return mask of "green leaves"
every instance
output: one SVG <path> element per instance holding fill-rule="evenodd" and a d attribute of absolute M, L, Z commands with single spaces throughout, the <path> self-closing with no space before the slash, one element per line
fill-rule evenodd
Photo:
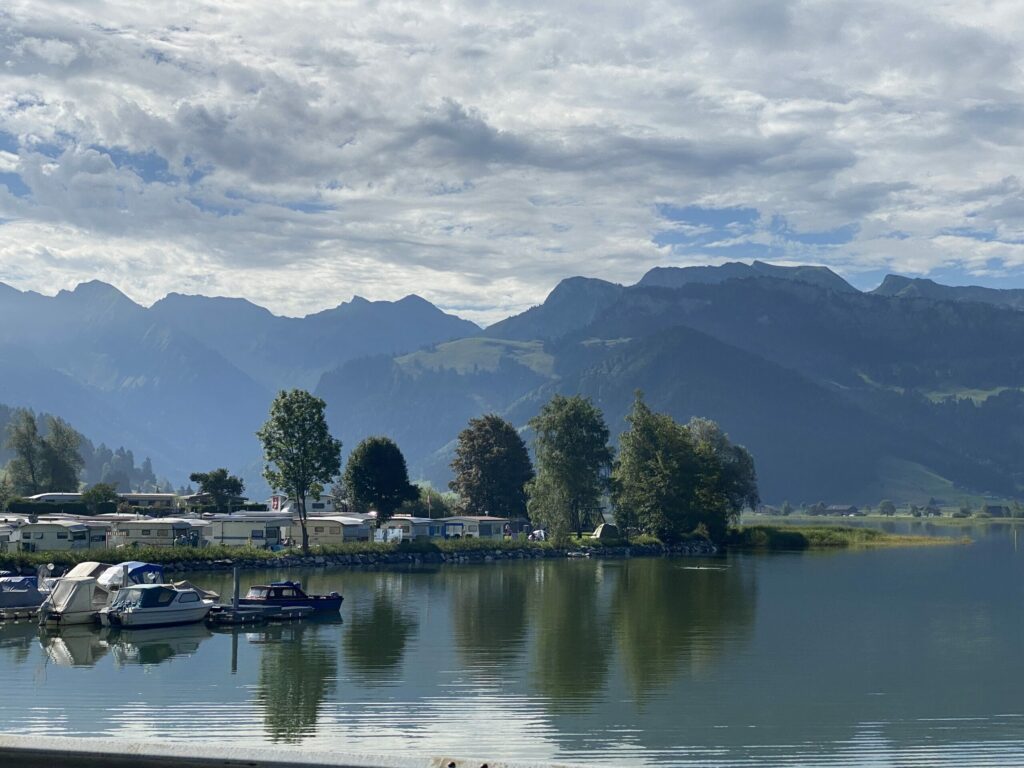
<path fill-rule="evenodd" d="M 214 505 L 219 508 L 225 506 L 231 498 L 241 496 L 244 490 L 244 482 L 237 476 L 229 475 L 227 468 L 220 468 L 204 473 L 197 472 L 190 475 L 190 481 L 198 483 L 200 492 L 210 496 Z"/>
<path fill-rule="evenodd" d="M 29 496 L 44 492 L 77 492 L 79 487 L 78 476 L 85 464 L 78 450 L 84 438 L 61 418 L 46 416 L 46 434 L 40 434 L 36 418 L 31 411 L 21 409 L 9 426 L 7 445 L 16 455 L 8 464 L 7 475 L 17 494 Z"/>
<path fill-rule="evenodd" d="M 601 412 L 587 397 L 555 395 L 529 423 L 536 433 L 535 444 L 537 475 L 528 487 L 530 518 L 536 523 L 546 527 L 554 538 L 563 538 L 569 531 L 579 534 L 594 521 L 600 508 L 600 499 L 605 490 L 613 453 L 608 443 L 609 432 Z"/>
<path fill-rule="evenodd" d="M 406 462 L 399 448 L 391 439 L 377 436 L 365 439 L 354 449 L 347 462 L 344 477 L 344 483 L 349 495 L 349 502 L 360 511 L 376 510 L 378 525 L 390 518 L 404 502 L 418 499 L 419 490 L 409 482 Z"/>
<path fill-rule="evenodd" d="M 511 518 L 524 516 L 526 512 L 526 485 L 533 477 L 533 470 L 525 444 L 510 422 L 494 414 L 488 414 L 480 418 L 471 419 L 468 426 L 459 435 L 454 459 L 451 464 L 455 477 L 449 484 L 450 488 L 461 496 L 463 511 L 468 514 L 480 515 L 485 514 Z"/>
<path fill-rule="evenodd" d="M 263 443 L 265 466 L 263 475 L 271 487 L 285 492 L 296 500 L 303 534 L 303 549 L 308 550 L 305 501 L 308 495 L 318 499 L 323 489 L 340 471 L 340 456 L 341 442 L 331 436 L 325 418 L 325 402 L 306 391 L 297 390 L 279 392 L 272 404 L 269 419 L 256 434 Z"/>

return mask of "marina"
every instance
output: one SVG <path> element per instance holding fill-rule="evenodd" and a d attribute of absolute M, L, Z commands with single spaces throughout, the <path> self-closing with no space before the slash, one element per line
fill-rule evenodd
<path fill-rule="evenodd" d="M 194 745 L 196 721 L 224 747 L 292 746 L 323 754 L 380 753 L 397 760 L 414 755 L 501 755 L 502 760 L 644 766 L 770 766 L 785 760 L 803 765 L 972 765 L 1005 762 L 1024 748 L 1024 717 L 1017 684 L 1024 666 L 1016 650 L 1024 625 L 1019 609 L 1024 560 L 1008 528 L 993 525 L 971 529 L 932 528 L 929 535 L 971 535 L 973 545 L 827 553 L 745 554 L 711 558 L 570 559 L 382 568 L 375 571 L 311 569 L 243 572 L 243 587 L 295 579 L 311 594 L 344 593 L 343 609 L 333 616 L 232 625 L 205 622 L 153 630 L 79 626 L 49 631 L 25 620 L 0 626 L 0 685 L 21 695 L 0 702 L 0 716 L 16 734 L 92 738 L 113 750 L 120 743 Z M 190 574 L 191 580 L 231 602 L 234 576 L 230 571 Z M 67 707 L 67 701 L 87 699 L 97 707 Z"/>

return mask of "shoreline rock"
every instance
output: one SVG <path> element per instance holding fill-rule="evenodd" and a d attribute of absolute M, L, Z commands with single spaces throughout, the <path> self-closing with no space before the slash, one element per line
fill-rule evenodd
<path fill-rule="evenodd" d="M 639 545 L 574 549 L 486 549 L 455 552 L 405 552 L 301 555 L 289 554 L 270 559 L 248 560 L 180 561 L 162 564 L 167 573 L 178 574 L 207 571 L 230 571 L 236 564 L 242 571 L 257 570 L 303 568 L 332 568 L 373 569 L 381 566 L 498 563 L 507 561 L 532 559 L 609 558 L 674 556 L 713 556 L 719 551 L 711 542 L 688 542 L 680 545 Z"/>

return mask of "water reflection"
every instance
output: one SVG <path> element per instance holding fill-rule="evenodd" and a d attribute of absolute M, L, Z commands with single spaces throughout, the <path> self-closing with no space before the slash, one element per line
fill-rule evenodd
<path fill-rule="evenodd" d="M 35 623 L 25 622 L 11 622 L 7 623 L 0 623 L 0 651 L 10 661 L 16 664 L 24 663 L 29 659 L 34 642 L 38 636 L 38 628 Z"/>
<path fill-rule="evenodd" d="M 365 600 L 353 608 L 348 629 L 344 638 L 344 649 L 346 658 L 351 666 L 358 671 L 375 676 L 397 670 L 403 658 L 407 643 L 414 637 L 418 627 L 416 619 L 401 608 L 400 594 L 405 585 L 402 576 L 397 574 L 379 574 L 379 579 L 367 606 Z"/>
<path fill-rule="evenodd" d="M 505 666 L 521 654 L 527 636 L 528 624 L 527 602 L 529 597 L 531 573 L 523 568 L 500 568 L 484 566 L 473 570 L 448 570 L 445 574 L 445 587 L 452 592 L 452 606 L 454 638 L 465 662 L 474 666 Z"/>
<path fill-rule="evenodd" d="M 92 667 L 109 652 L 110 646 L 91 625 L 74 625 L 57 630 L 37 630 L 40 645 L 43 649 L 49 661 L 59 666 L 70 667 Z"/>
<path fill-rule="evenodd" d="M 641 697 L 667 685 L 685 668 L 691 673 L 698 673 L 732 650 L 734 640 L 748 636 L 753 626 L 755 612 L 756 592 L 752 574 L 733 564 L 686 565 L 677 561 L 668 565 L 647 559 L 624 561 L 616 569 L 614 599 L 615 633 L 622 663 L 635 696 Z"/>
<path fill-rule="evenodd" d="M 177 656 L 189 656 L 197 651 L 201 642 L 213 636 L 205 624 L 199 623 L 174 627 L 128 630 L 108 630 L 104 633 L 111 650 L 115 663 L 119 666 L 130 664 L 155 665 L 165 662 Z"/>
<path fill-rule="evenodd" d="M 337 677 L 336 632 L 333 625 L 341 623 L 339 619 L 332 623 L 307 621 L 280 625 L 271 625 L 246 633 L 247 642 L 263 645 L 255 699 L 264 710 L 264 731 L 271 742 L 296 743 L 315 732 L 319 713 L 325 698 L 334 691 Z"/>
<path fill-rule="evenodd" d="M 604 563 L 556 563 L 545 562 L 537 565 L 530 605 L 539 627 L 533 660 L 532 680 L 535 687 L 552 709 L 575 709 L 594 699 L 604 686 L 611 652 L 610 616 L 606 600 L 599 600 L 605 572 Z"/>

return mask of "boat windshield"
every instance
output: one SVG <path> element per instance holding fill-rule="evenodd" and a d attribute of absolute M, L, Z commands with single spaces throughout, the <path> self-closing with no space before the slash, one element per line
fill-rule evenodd
<path fill-rule="evenodd" d="M 169 605 L 175 600 L 176 590 L 166 587 L 155 587 L 147 589 L 123 589 L 119 591 L 111 607 L 122 608 L 134 607 L 143 608 L 164 607 Z"/>
<path fill-rule="evenodd" d="M 266 599 L 269 590 L 265 587 L 251 587 L 246 594 L 246 599 Z"/>

